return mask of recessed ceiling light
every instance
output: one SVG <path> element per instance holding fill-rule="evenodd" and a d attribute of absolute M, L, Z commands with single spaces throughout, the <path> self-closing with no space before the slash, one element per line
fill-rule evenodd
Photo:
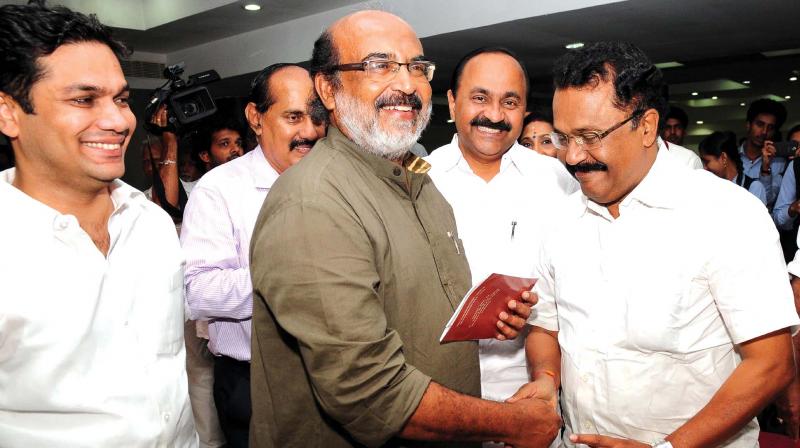
<path fill-rule="evenodd" d="M 449 119 L 445 122 L 450 123 L 454 123 L 454 121 L 451 117 L 451 119 Z"/>
<path fill-rule="evenodd" d="M 787 94 L 784 98 L 788 100 L 789 99 L 791 99 L 791 96 L 788 95 Z"/>
<path fill-rule="evenodd" d="M 696 124 L 700 125 L 704 124 L 704 121 L 700 120 L 699 120 L 695 122 L 697 123 Z"/>
<path fill-rule="evenodd" d="M 712 96 L 711 99 L 713 100 L 717 100 L 718 98 L 718 96 Z"/>
<path fill-rule="evenodd" d="M 244 4 L 243 7 L 245 10 L 253 12 L 258 11 L 262 8 L 261 7 L 259 4 L 253 3 L 247 3 L 249 4 Z"/>
<path fill-rule="evenodd" d="M 692 92 L 691 95 L 693 96 L 697 96 L 700 94 L 697 92 Z"/>
<path fill-rule="evenodd" d="M 798 80 L 798 77 L 797 76 L 793 76 L 789 78 L 789 81 L 793 82 Z"/>
<path fill-rule="evenodd" d="M 741 101 L 740 106 L 746 106 L 746 103 L 742 102 Z"/>
<path fill-rule="evenodd" d="M 744 84 L 750 84 L 750 81 L 749 80 L 745 80 L 741 82 Z"/>
<path fill-rule="evenodd" d="M 567 49 L 578 49 L 584 47 L 584 43 L 582 42 L 575 42 L 565 45 L 566 50 Z"/>

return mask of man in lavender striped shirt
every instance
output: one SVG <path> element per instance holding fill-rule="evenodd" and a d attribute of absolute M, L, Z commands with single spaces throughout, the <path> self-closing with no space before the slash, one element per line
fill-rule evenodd
<path fill-rule="evenodd" d="M 252 82 L 249 102 L 244 111 L 260 145 L 246 155 L 211 170 L 197 184 L 185 208 L 181 241 L 187 257 L 185 280 L 186 296 L 191 318 L 209 321 L 209 349 L 215 356 L 214 396 L 221 425 L 229 447 L 247 447 L 250 412 L 250 344 L 252 309 L 252 287 L 249 268 L 249 248 L 252 231 L 263 202 L 273 183 L 281 173 L 302 159 L 311 149 L 315 141 L 325 135 L 324 124 L 312 119 L 311 108 L 316 95 L 308 71 L 294 64 L 274 64 L 261 71 Z"/>

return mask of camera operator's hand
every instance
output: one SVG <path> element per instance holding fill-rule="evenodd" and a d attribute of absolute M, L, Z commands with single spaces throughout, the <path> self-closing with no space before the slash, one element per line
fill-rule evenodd
<path fill-rule="evenodd" d="M 767 175 L 771 174 L 771 162 L 774 157 L 776 153 L 776 149 L 773 141 L 766 140 L 762 148 L 762 160 L 761 175 Z"/>
<path fill-rule="evenodd" d="M 178 147 L 177 136 L 172 132 L 165 130 L 161 135 L 162 156 L 161 160 L 157 161 L 158 167 L 158 173 L 164 187 L 165 198 L 168 203 L 174 207 L 177 207 L 179 202 L 179 178 L 177 161 L 178 155 Z M 151 122 L 159 127 L 164 128 L 168 125 L 168 114 L 166 105 L 162 105 L 151 118 Z M 161 200 L 154 195 L 154 202 L 161 204 Z"/>

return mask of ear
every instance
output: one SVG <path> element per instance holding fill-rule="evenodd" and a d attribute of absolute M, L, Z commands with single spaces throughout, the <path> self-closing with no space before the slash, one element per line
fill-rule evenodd
<path fill-rule="evenodd" d="M 211 163 L 211 158 L 209 152 L 206 150 L 199 152 L 198 157 L 205 163 Z"/>
<path fill-rule="evenodd" d="M 727 153 L 723 152 L 722 152 L 718 158 L 721 163 L 725 164 L 730 161 L 730 158 L 729 158 Z"/>
<path fill-rule="evenodd" d="M 656 143 L 658 135 L 658 131 L 659 113 L 654 109 L 648 109 L 641 118 L 639 126 L 642 128 L 643 132 L 642 137 L 644 146 L 648 148 L 652 146 Z"/>
<path fill-rule="evenodd" d="M 331 111 L 335 110 L 334 90 L 333 84 L 321 73 L 317 73 L 314 78 L 314 85 L 317 93 L 320 99 L 327 110 Z"/>
<path fill-rule="evenodd" d="M 255 103 L 249 101 L 245 108 L 245 116 L 249 126 L 257 136 L 260 136 L 262 131 L 260 121 L 261 115 L 258 111 L 256 107 Z"/>
<path fill-rule="evenodd" d="M 18 103 L 8 94 L 0 92 L 0 132 L 10 138 L 17 138 L 19 134 L 19 122 L 18 124 L 19 113 L 24 113 Z"/>
<path fill-rule="evenodd" d="M 454 95 L 451 89 L 448 89 L 447 94 L 450 118 L 451 120 L 455 120 L 455 100 Z"/>

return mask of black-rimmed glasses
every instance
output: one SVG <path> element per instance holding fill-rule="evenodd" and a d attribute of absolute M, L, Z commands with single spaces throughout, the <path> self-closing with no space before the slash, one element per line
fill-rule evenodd
<path fill-rule="evenodd" d="M 570 140 L 574 140 L 576 144 L 587 150 L 591 150 L 598 149 L 601 145 L 604 138 L 622 126 L 642 114 L 641 112 L 637 111 L 624 120 L 616 124 L 602 132 L 585 132 L 580 135 L 572 136 L 557 132 L 550 133 L 553 145 L 560 150 L 566 150 L 569 146 Z"/>
<path fill-rule="evenodd" d="M 406 66 L 409 73 L 412 77 L 425 77 L 428 81 L 432 80 L 435 69 L 435 65 L 433 62 L 420 60 L 403 63 L 395 61 L 385 60 L 369 60 L 358 63 L 351 63 L 334 66 L 332 70 L 345 71 L 365 71 L 370 78 L 381 81 L 387 81 L 393 78 L 397 73 L 401 66 Z"/>

